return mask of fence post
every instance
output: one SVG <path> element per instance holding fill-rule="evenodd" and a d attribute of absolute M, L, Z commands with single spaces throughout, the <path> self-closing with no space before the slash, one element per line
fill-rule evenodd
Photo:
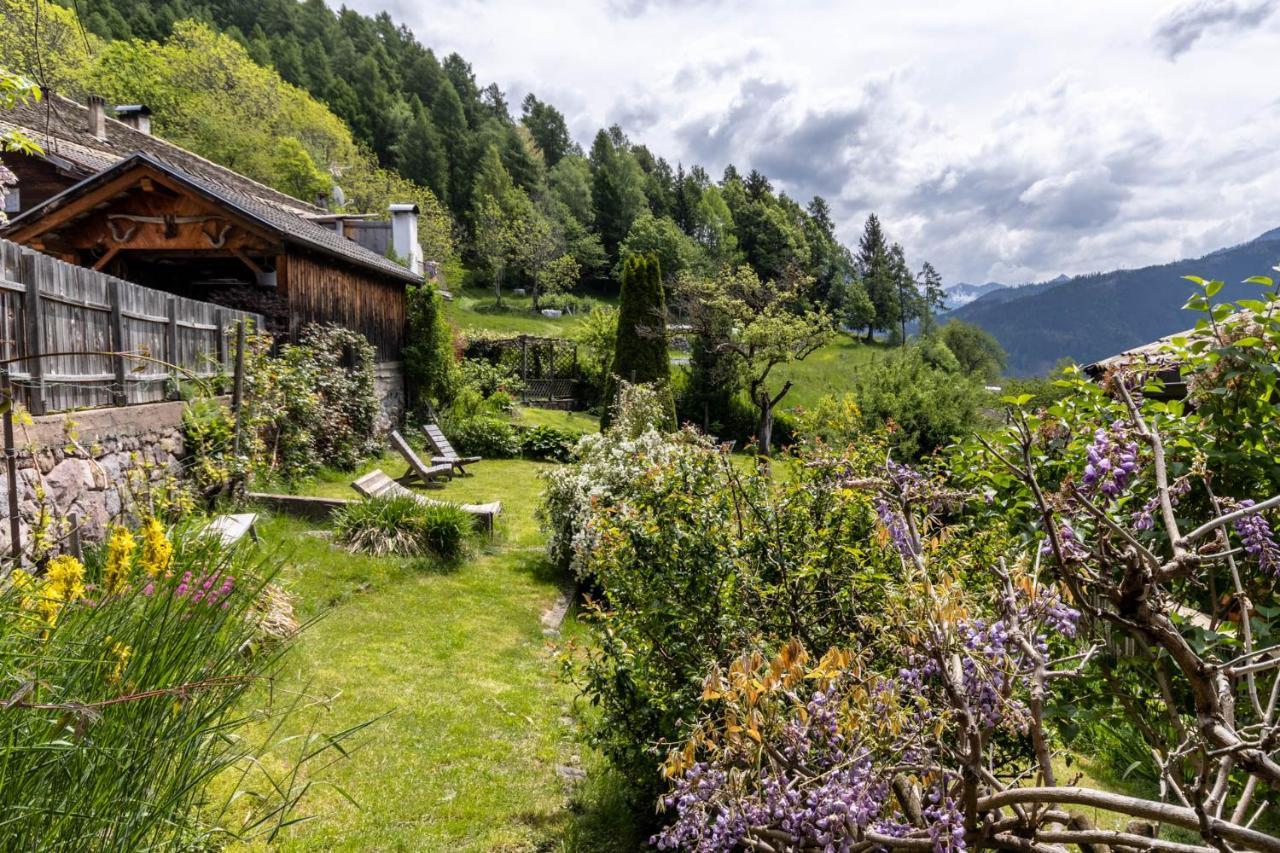
<path fill-rule="evenodd" d="M 177 305 L 175 296 L 167 297 L 168 321 L 166 328 L 166 354 L 165 359 L 171 366 L 169 371 L 173 377 L 174 389 L 174 398 L 180 398 L 180 393 L 178 389 L 178 383 L 180 379 L 180 374 L 178 370 L 179 362 L 177 350 Z"/>
<path fill-rule="evenodd" d="M 234 415 L 233 454 L 239 457 L 241 444 L 244 373 L 245 337 L 245 320 L 242 316 L 237 325 L 237 332 L 232 403 Z"/>
<path fill-rule="evenodd" d="M 17 451 L 14 433 L 13 420 L 14 403 L 13 390 L 8 369 L 0 366 L 0 404 L 4 404 L 3 427 L 4 452 L 6 464 L 7 492 L 11 537 L 11 552 L 15 561 L 19 561 L 22 553 L 17 466 Z"/>
<path fill-rule="evenodd" d="M 528 336 L 523 334 L 520 338 L 521 348 L 521 378 L 523 387 L 521 392 L 522 398 L 522 402 L 528 403 Z"/>
<path fill-rule="evenodd" d="M 108 301 L 111 307 L 110 326 L 110 350 L 116 354 L 112 359 L 115 378 L 115 388 L 112 395 L 114 406 L 125 406 L 128 401 L 126 378 L 127 373 L 125 359 L 122 354 L 125 350 L 120 285 L 119 280 L 113 278 L 108 281 L 107 286 Z"/>
<path fill-rule="evenodd" d="M 227 363 L 227 342 L 225 337 L 226 333 L 226 318 L 227 312 L 225 308 L 220 307 L 215 309 L 215 324 L 217 328 L 216 335 L 216 350 L 218 362 L 220 370 L 225 370 Z"/>
<path fill-rule="evenodd" d="M 30 378 L 27 408 L 32 415 L 42 415 L 46 413 L 44 366 L 41 356 L 44 351 L 44 327 L 38 263 L 41 256 L 34 252 L 24 252 L 20 263 L 21 277 L 25 286 L 24 309 L 27 327 L 26 332 L 26 358 L 23 363 Z"/>

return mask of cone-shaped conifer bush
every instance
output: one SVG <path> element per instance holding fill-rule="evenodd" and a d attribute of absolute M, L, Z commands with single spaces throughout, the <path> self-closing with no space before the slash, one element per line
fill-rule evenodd
<path fill-rule="evenodd" d="M 659 262 L 654 255 L 637 255 L 626 259 L 623 265 L 615 352 L 605 390 L 602 427 L 607 428 L 611 422 L 617 395 L 619 379 L 634 383 L 653 383 L 659 386 L 665 398 L 666 422 L 657 426 L 664 429 L 674 429 L 676 422 L 674 403 L 670 388 L 670 369 L 665 330 L 665 303 Z"/>

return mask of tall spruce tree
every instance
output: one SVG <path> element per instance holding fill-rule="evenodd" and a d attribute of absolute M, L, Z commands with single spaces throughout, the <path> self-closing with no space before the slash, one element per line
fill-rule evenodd
<path fill-rule="evenodd" d="M 618 322 L 614 357 L 606 384 L 601 422 L 602 428 L 607 428 L 612 420 L 620 381 L 655 384 L 664 398 L 665 422 L 658 427 L 673 430 L 676 423 L 675 409 L 670 384 L 670 366 L 665 330 L 666 309 L 660 265 L 656 257 L 638 255 L 627 258 L 622 267 Z"/>
<path fill-rule="evenodd" d="M 859 244 L 857 263 L 863 286 L 874 308 L 874 314 L 867 326 L 867 340 L 871 342 L 875 330 L 891 330 L 898 319 L 899 295 L 896 285 L 889 246 L 877 216 L 873 212 L 868 218 Z"/>

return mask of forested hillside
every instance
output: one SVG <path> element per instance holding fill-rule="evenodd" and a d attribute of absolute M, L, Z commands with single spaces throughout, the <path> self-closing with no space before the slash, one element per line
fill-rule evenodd
<path fill-rule="evenodd" d="M 0 62 L 74 97 L 96 92 L 116 103 L 148 103 L 158 133 L 299 197 L 324 197 L 331 206 L 374 211 L 393 195 L 418 199 L 429 211 L 440 208 L 427 251 L 437 257 L 456 251 L 477 279 L 497 290 L 517 285 L 547 294 L 587 283 L 615 283 L 624 258 L 635 253 L 657 254 L 665 279 L 746 263 L 764 280 L 811 280 L 806 299 L 832 311 L 850 327 L 895 330 L 925 309 L 907 260 L 875 223 L 858 260 L 836 237 L 828 206 L 820 196 L 803 203 L 774 190 L 766 174 L 730 165 L 717 180 L 696 164 L 672 164 L 616 126 L 600 130 L 585 148 L 572 138 L 561 112 L 532 93 L 515 107 L 496 84 L 483 82 L 465 59 L 455 53 L 441 59 L 385 13 L 370 18 L 348 9 L 332 10 L 321 0 L 203 0 L 111 0 L 79 5 L 19 0 L 2 0 L 7 34 L 0 37 Z M 32 9 L 44 9 L 43 21 L 33 20 Z"/>
<path fill-rule="evenodd" d="M 996 337 L 1008 354 L 1010 372 L 1020 375 L 1046 374 L 1062 358 L 1088 363 L 1192 326 L 1195 317 L 1182 308 L 1196 287 L 1181 277 L 1195 275 L 1227 282 L 1219 298 L 1231 301 L 1251 295 L 1250 286 L 1239 283 L 1272 267 L 1280 260 L 1280 229 L 1244 244 L 1214 252 L 1197 259 L 1185 259 L 1166 264 L 1078 277 L 1069 280 L 995 291 L 953 312 L 948 316 L 981 326 Z"/>

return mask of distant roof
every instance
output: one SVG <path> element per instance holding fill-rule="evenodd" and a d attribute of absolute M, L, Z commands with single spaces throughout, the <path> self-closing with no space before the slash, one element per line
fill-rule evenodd
<path fill-rule="evenodd" d="M 105 140 L 89 133 L 88 107 L 53 93 L 37 103 L 20 105 L 0 113 L 0 130 L 19 128 L 43 147 L 47 160 L 91 180 L 105 169 L 116 175 L 114 167 L 138 157 L 236 208 L 290 240 L 342 260 L 409 282 L 421 281 L 411 270 L 309 220 L 329 214 L 325 208 L 293 197 L 215 163 L 174 144 L 108 117 L 105 122 Z M 27 223 L 51 210 L 51 206 L 90 182 L 86 180 L 13 219 L 6 231 L 16 223 Z"/>

